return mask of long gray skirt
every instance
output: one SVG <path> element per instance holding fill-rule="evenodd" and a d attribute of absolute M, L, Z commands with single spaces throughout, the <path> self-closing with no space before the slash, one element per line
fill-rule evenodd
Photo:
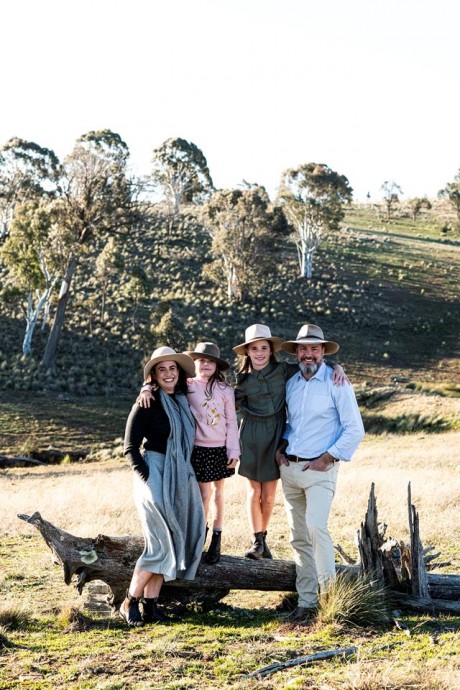
<path fill-rule="evenodd" d="M 189 556 L 186 563 L 178 561 L 173 536 L 169 526 L 163 499 L 163 474 L 166 455 L 152 451 L 146 451 L 143 456 L 149 468 L 149 477 L 145 483 L 136 471 L 134 474 L 134 499 L 141 523 L 144 540 L 144 550 L 137 562 L 138 567 L 149 572 L 163 575 L 166 582 L 180 577 L 186 579 L 193 579 L 200 561 L 204 538 L 204 520 L 196 519 L 196 510 L 203 512 L 202 500 L 197 481 L 193 473 L 189 478 L 188 492 L 189 496 L 188 507 L 189 513 L 195 510 L 195 515 L 190 515 L 189 523 L 192 527 L 185 536 L 185 554 Z"/>

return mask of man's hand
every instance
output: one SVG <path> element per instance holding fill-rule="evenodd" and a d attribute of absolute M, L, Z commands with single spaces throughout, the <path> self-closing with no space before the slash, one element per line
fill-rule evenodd
<path fill-rule="evenodd" d="M 283 465 L 289 466 L 290 463 L 285 454 L 285 447 L 282 447 L 278 448 L 275 455 L 275 459 L 279 467 Z"/>
<path fill-rule="evenodd" d="M 141 407 L 148 408 L 150 407 L 151 403 L 155 399 L 151 391 L 147 389 L 145 389 L 140 392 L 138 399 L 138 403 Z"/>
<path fill-rule="evenodd" d="M 233 469 L 235 468 L 239 460 L 238 458 L 228 458 L 227 465 L 228 468 Z"/>
<path fill-rule="evenodd" d="M 334 463 L 335 459 L 330 453 L 326 451 L 322 455 L 306 464 L 302 469 L 302 471 L 310 470 L 324 472 L 328 470 Z"/>
<path fill-rule="evenodd" d="M 334 385 L 343 385 L 350 382 L 343 369 L 341 365 L 335 364 L 333 368 L 333 372 L 332 379 Z"/>

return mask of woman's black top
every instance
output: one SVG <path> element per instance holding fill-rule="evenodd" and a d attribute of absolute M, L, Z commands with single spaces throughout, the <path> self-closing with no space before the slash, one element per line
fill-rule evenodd
<path fill-rule="evenodd" d="M 124 443 L 124 452 L 133 468 L 140 473 L 145 481 L 148 477 L 148 467 L 141 453 L 141 445 L 144 449 L 166 454 L 167 441 L 170 434 L 170 423 L 168 417 L 161 404 L 160 400 L 154 399 L 149 408 L 144 408 L 135 403 L 132 408 L 126 424 Z"/>

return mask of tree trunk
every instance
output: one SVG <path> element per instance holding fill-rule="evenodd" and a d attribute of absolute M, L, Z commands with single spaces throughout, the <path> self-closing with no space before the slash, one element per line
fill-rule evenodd
<path fill-rule="evenodd" d="M 45 370 L 49 369 L 54 370 L 55 368 L 56 353 L 64 320 L 66 308 L 70 294 L 70 287 L 77 263 L 77 258 L 74 254 L 69 261 L 60 291 L 56 313 L 46 346 L 41 365 Z"/>
<path fill-rule="evenodd" d="M 121 604 L 130 581 L 135 564 L 144 547 L 143 538 L 131 535 L 118 537 L 99 535 L 95 538 L 83 538 L 74 536 L 45 521 L 37 511 L 32 516 L 22 515 L 17 516 L 37 528 L 52 552 L 54 562 L 63 567 L 65 583 L 69 585 L 73 578 L 77 578 L 76 588 L 81 594 L 86 583 L 95 580 L 105 581 L 111 591 L 110 604 L 115 610 Z M 224 555 L 216 565 L 208 565 L 202 560 L 194 582 L 177 580 L 164 585 L 161 592 L 162 599 L 174 599 L 182 601 L 211 600 L 216 601 L 225 596 L 232 589 L 295 592 L 295 564 L 291 561 L 263 559 L 259 561 Z M 435 576 L 428 574 L 430 593 L 434 598 L 429 600 L 426 610 L 432 611 L 436 610 L 460 612 L 460 576 Z M 359 566 L 338 566 L 337 571 L 359 576 Z M 397 602 L 403 606 L 404 594 Z M 417 605 L 421 609 L 423 602 L 420 598 Z M 439 605 L 438 598 L 444 600 Z"/>
<path fill-rule="evenodd" d="M 26 317 L 26 330 L 24 336 L 22 349 L 23 354 L 27 356 L 31 354 L 31 346 L 33 334 L 41 311 L 45 308 L 45 315 L 47 305 L 49 305 L 49 300 L 56 281 L 55 279 L 50 286 L 49 284 L 39 297 L 37 305 L 33 308 L 33 298 L 31 293 L 29 293 L 28 298 Z"/>

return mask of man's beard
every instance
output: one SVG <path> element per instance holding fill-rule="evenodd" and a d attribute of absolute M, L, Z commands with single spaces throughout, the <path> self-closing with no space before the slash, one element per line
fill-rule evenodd
<path fill-rule="evenodd" d="M 313 362 L 308 364 L 304 361 L 300 361 L 299 363 L 299 367 L 303 375 L 315 375 L 319 368 L 319 364 L 317 362 Z"/>

